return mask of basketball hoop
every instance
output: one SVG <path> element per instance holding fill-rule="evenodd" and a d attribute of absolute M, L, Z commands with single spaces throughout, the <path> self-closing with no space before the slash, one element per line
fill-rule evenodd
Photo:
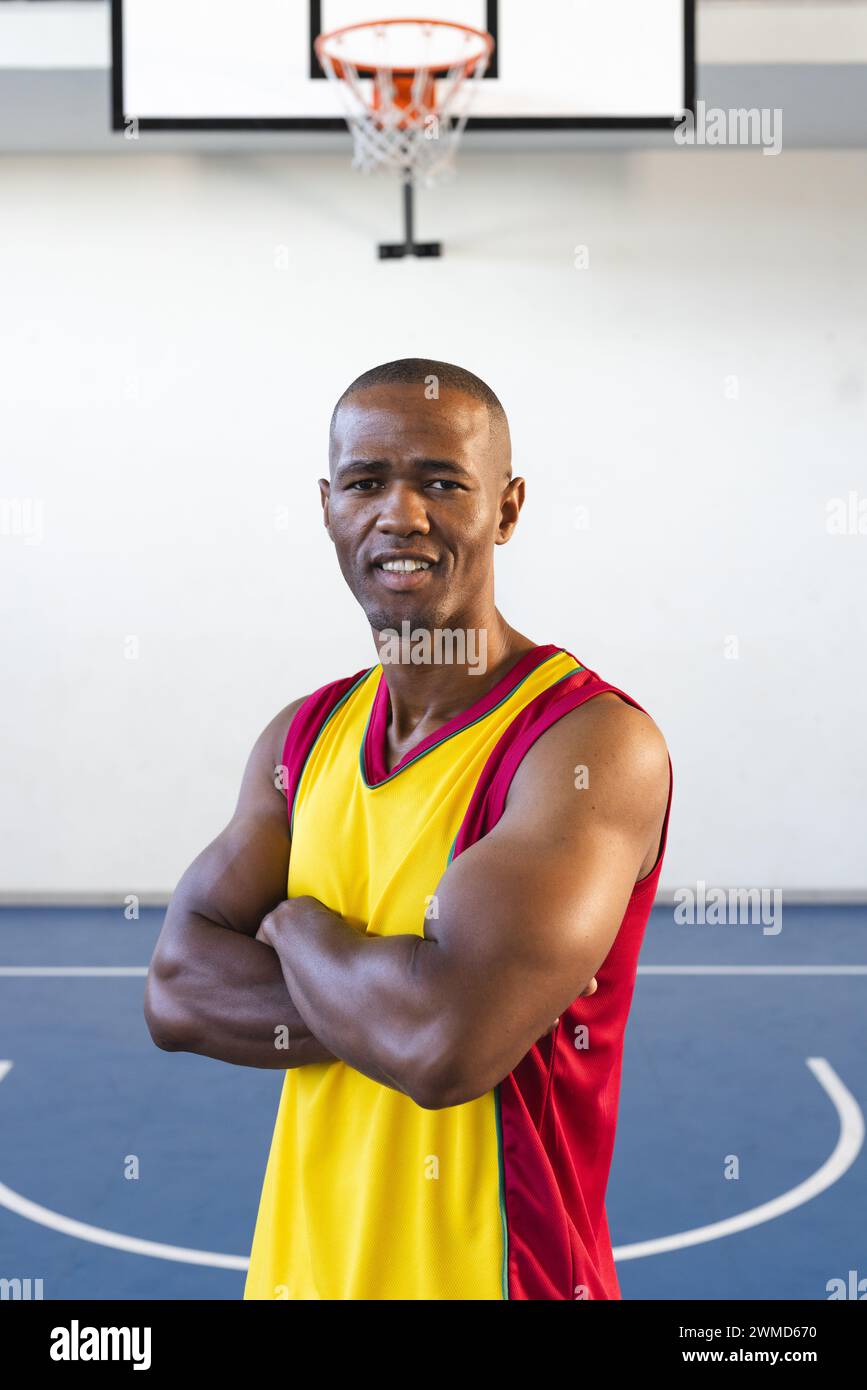
<path fill-rule="evenodd" d="M 487 68 L 495 42 L 489 33 L 457 22 L 430 19 L 387 19 L 349 25 L 320 35 L 315 42 L 316 55 L 328 78 L 338 86 L 354 146 L 354 167 L 367 171 L 383 168 L 399 171 L 404 179 L 405 242 L 380 247 L 380 256 L 438 255 L 438 243 L 415 243 L 412 231 L 412 203 L 414 183 L 420 178 L 427 184 L 452 166 L 478 82 Z"/>

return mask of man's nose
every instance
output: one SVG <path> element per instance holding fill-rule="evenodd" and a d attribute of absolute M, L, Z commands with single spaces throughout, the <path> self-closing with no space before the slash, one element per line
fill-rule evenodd
<path fill-rule="evenodd" d="M 382 493 L 376 524 L 379 531 L 390 534 L 406 534 L 429 531 L 429 522 L 425 497 L 416 486 L 404 483 L 394 482 Z"/>

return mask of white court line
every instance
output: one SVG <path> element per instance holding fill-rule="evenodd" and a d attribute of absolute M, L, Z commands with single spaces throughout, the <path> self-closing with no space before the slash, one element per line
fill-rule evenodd
<path fill-rule="evenodd" d="M 825 1058 L 808 1058 L 806 1062 L 835 1105 L 840 1122 L 840 1131 L 834 1151 L 815 1173 L 784 1194 L 748 1211 L 709 1225 L 673 1235 L 613 1248 L 615 1262 L 663 1253 L 714 1240 L 769 1221 L 811 1200 L 836 1182 L 855 1161 L 864 1141 L 864 1118 L 857 1103 Z M 250 1266 L 247 1258 L 157 1243 L 109 1231 L 68 1218 L 32 1202 L 0 1183 L 0 1206 L 38 1224 L 88 1242 L 151 1257 L 217 1268 L 245 1270 Z M 0 1061 L 0 1082 L 13 1065 L 9 1061 Z"/>
<path fill-rule="evenodd" d="M 246 1270 L 249 1264 L 248 1258 L 187 1248 L 145 1240 L 110 1231 L 72 1219 L 32 1202 L 0 1182 L 0 1206 L 34 1223 L 87 1242 L 140 1255 L 185 1263 L 225 1269 Z M 11 1061 L 0 1061 L 0 1082 L 6 1076 L 13 1065 Z"/>
<path fill-rule="evenodd" d="M 0 977 L 123 977 L 146 976 L 148 972 L 148 966 L 117 967 L 113 966 L 95 967 L 63 966 L 65 967 L 0 967 Z"/>
<path fill-rule="evenodd" d="M 867 975 L 867 965 L 779 965 L 775 966 L 761 965 L 756 966 L 742 965 L 681 965 L 659 966 L 646 965 L 638 967 L 638 973 L 648 975 L 757 975 L 828 976 Z"/>
<path fill-rule="evenodd" d="M 249 1263 L 247 1258 L 153 1242 L 102 1229 L 61 1215 L 26 1199 L 0 1182 L 0 1205 L 23 1218 L 53 1230 L 84 1241 L 139 1255 L 196 1265 L 235 1270 L 247 1270 Z"/>
<path fill-rule="evenodd" d="M 616 1262 L 660 1254 L 719 1239 L 772 1220 L 808 1202 L 833 1185 L 853 1164 L 863 1145 L 865 1129 L 863 1115 L 856 1100 L 825 1058 L 809 1058 L 805 1061 L 829 1096 L 837 1111 L 840 1127 L 837 1143 L 832 1153 L 812 1175 L 785 1193 L 745 1212 L 705 1226 L 664 1237 L 615 1248 L 613 1252 Z"/>
<path fill-rule="evenodd" d="M 867 965 L 818 965 L 803 965 L 754 966 L 748 965 L 698 965 L 638 966 L 638 975 L 735 975 L 854 976 L 867 975 Z M 148 966 L 115 967 L 111 966 L 98 967 L 70 966 L 45 967 L 0 967 L 0 977 L 124 977 L 147 976 Z"/>

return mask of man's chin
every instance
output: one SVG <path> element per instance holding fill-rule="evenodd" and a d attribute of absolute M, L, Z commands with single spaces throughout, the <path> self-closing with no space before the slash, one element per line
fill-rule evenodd
<path fill-rule="evenodd" d="M 377 633 L 385 631 L 401 636 L 418 630 L 432 633 L 450 626 L 449 619 L 451 607 L 444 599 L 448 597 L 440 593 L 435 597 L 419 590 L 384 592 L 382 585 L 365 583 L 353 593 L 364 612 L 371 629 Z"/>
<path fill-rule="evenodd" d="M 431 632 L 440 626 L 435 616 L 423 611 L 404 611 L 364 610 L 372 631 L 378 634 L 403 636 L 422 631 Z"/>
<path fill-rule="evenodd" d="M 377 633 L 393 633 L 401 636 L 406 632 L 411 633 L 420 630 L 430 632 L 443 625 L 442 616 L 438 611 L 414 601 L 412 596 L 408 595 L 385 606 L 380 602 L 367 602 L 359 600 L 371 629 Z"/>

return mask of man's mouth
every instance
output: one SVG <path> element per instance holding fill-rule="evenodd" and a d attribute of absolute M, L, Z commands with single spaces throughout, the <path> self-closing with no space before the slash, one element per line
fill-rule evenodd
<path fill-rule="evenodd" d="M 409 559 L 403 560 L 390 560 L 382 562 L 379 568 L 389 573 L 411 573 L 416 570 L 423 569 L 428 569 L 431 567 L 430 562 L 421 560 Z"/>
<path fill-rule="evenodd" d="M 392 590 L 410 590 L 425 584 L 438 563 L 436 560 L 414 556 L 408 557 L 392 557 L 375 562 L 373 568 L 379 582 Z"/>

